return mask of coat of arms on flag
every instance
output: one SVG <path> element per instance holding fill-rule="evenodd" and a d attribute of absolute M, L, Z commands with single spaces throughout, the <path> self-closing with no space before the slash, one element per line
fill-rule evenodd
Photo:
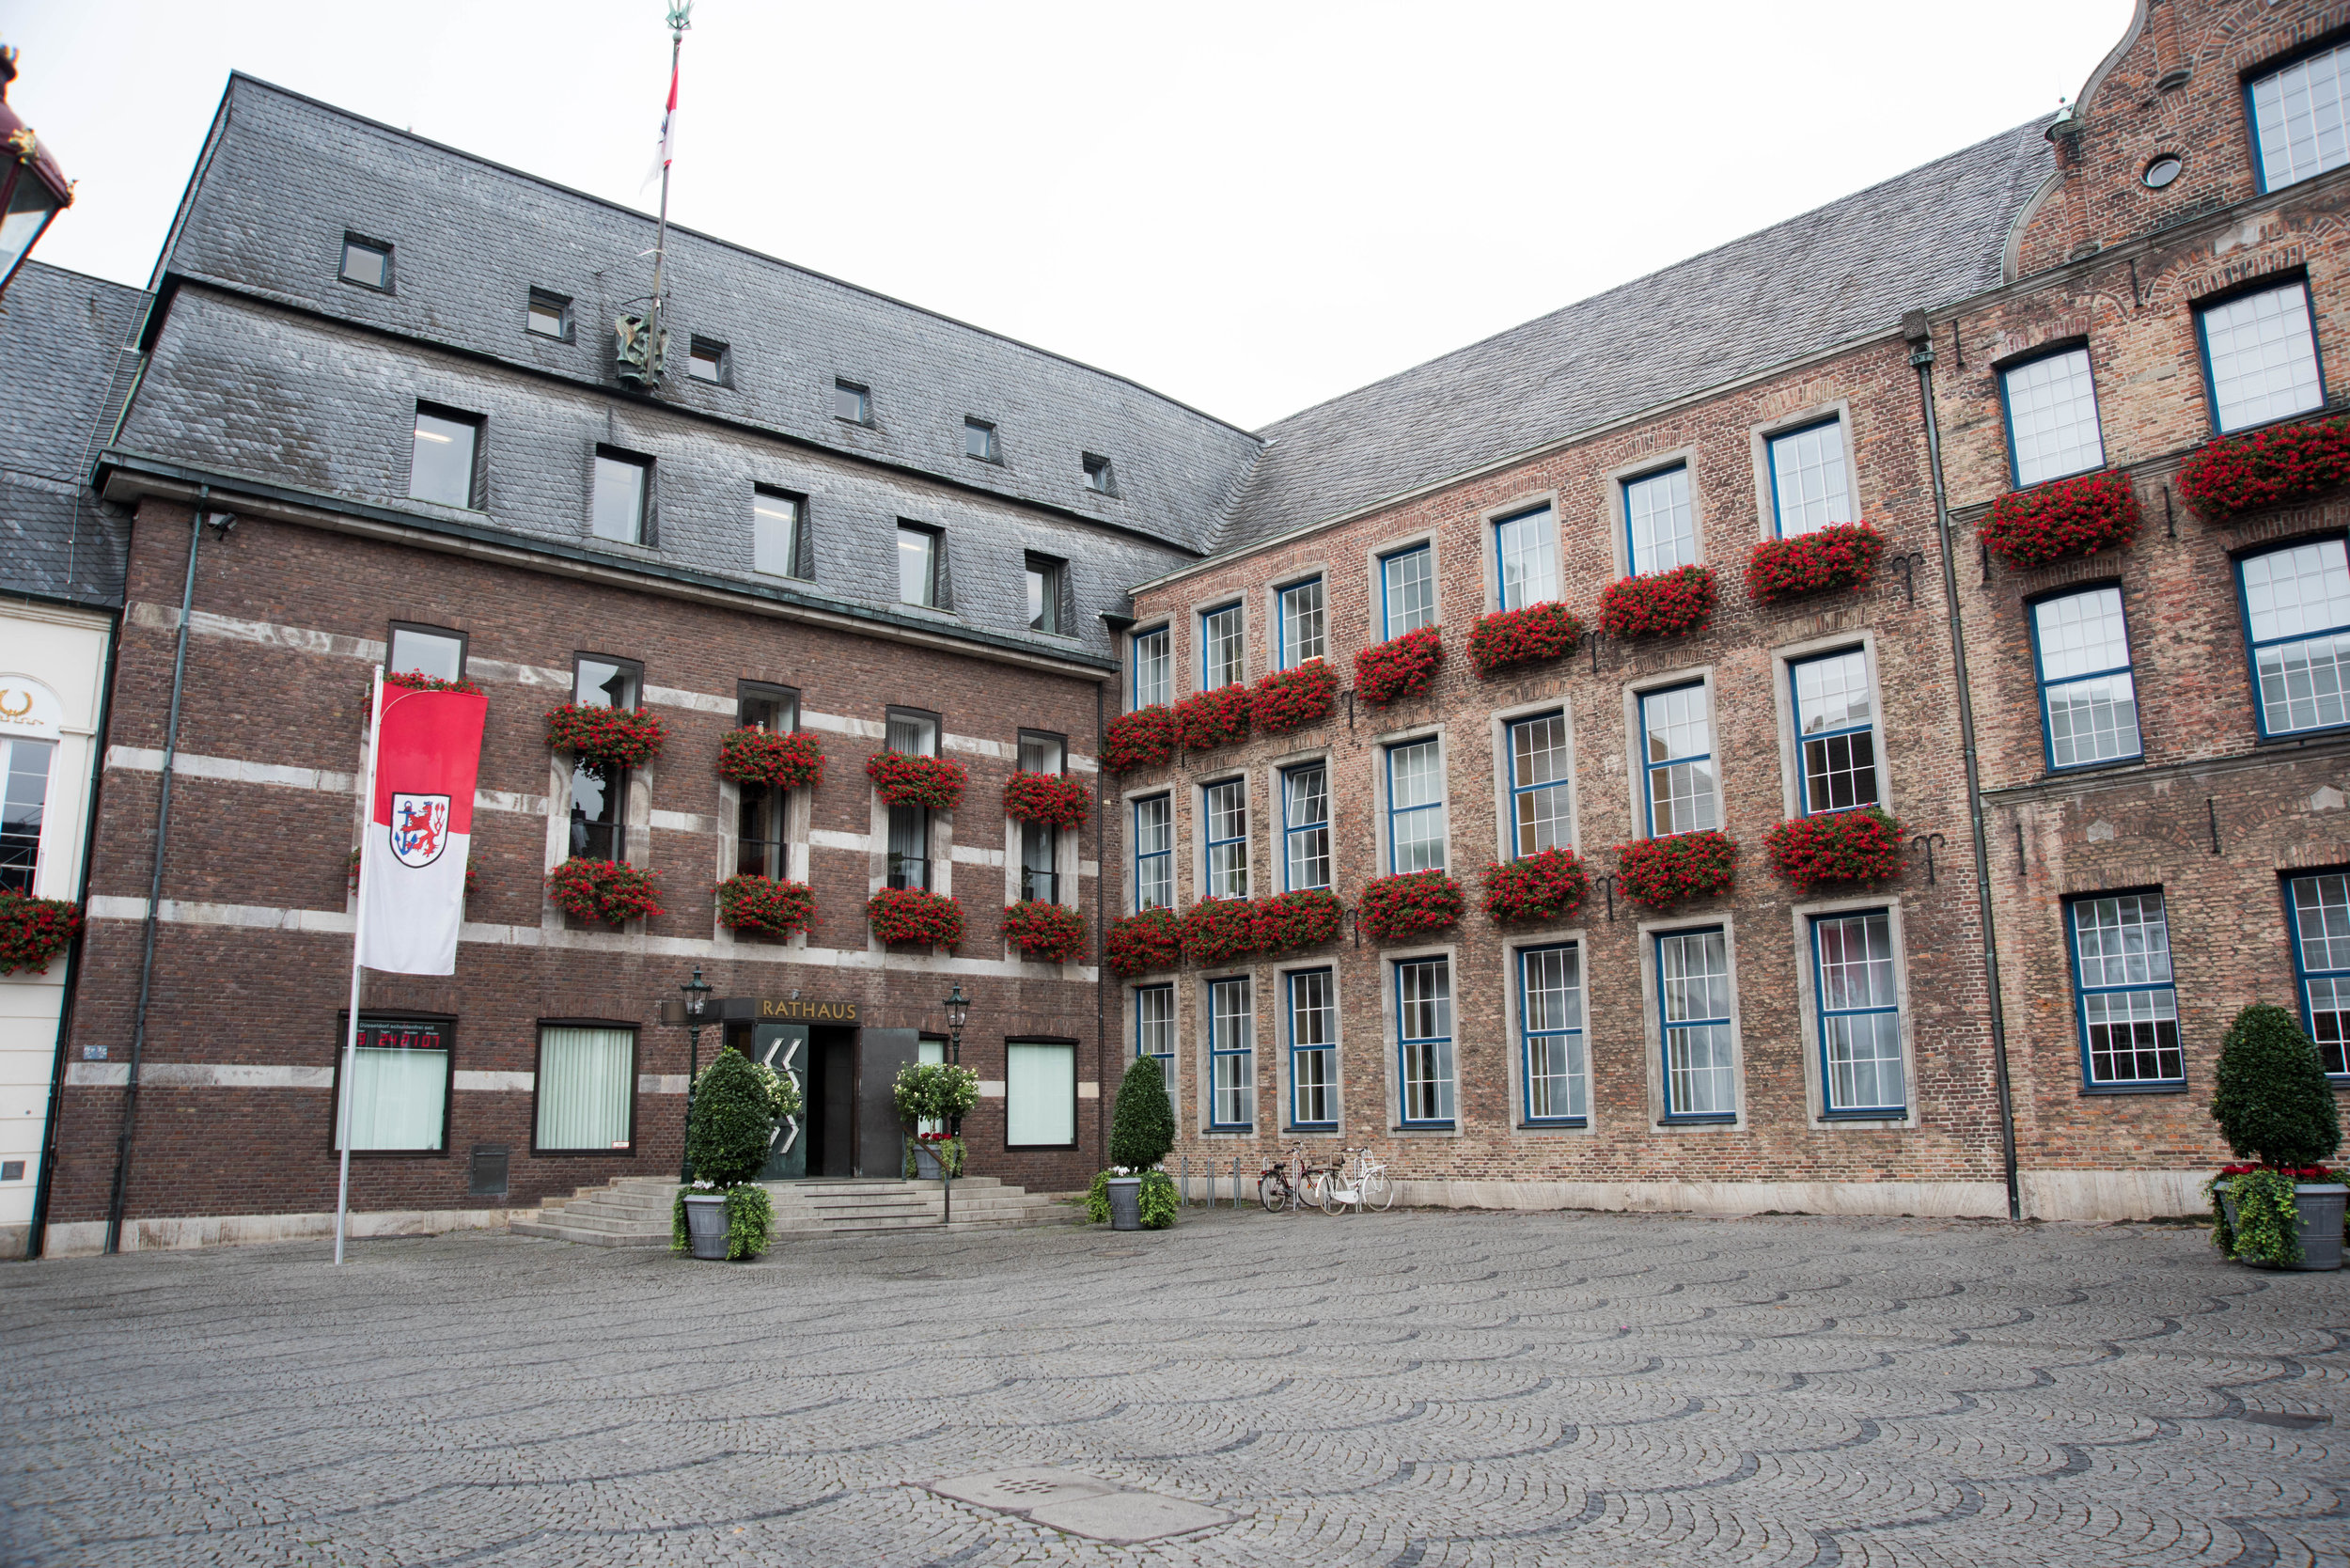
<path fill-rule="evenodd" d="M 419 869 L 431 865 L 443 853 L 448 840 L 449 795 L 394 792 L 391 800 L 390 845 L 395 856 L 402 865 Z"/>

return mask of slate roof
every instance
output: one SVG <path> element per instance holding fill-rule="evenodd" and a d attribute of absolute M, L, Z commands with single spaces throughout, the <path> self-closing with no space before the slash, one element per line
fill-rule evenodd
<path fill-rule="evenodd" d="M 128 385 L 134 361 L 121 350 L 133 334 L 147 298 L 143 291 L 28 259 L 0 298 L 0 591 L 93 604 L 120 604 L 128 537 L 122 519 L 104 516 L 86 487 L 87 461 L 104 444 Z"/>
<path fill-rule="evenodd" d="M 1860 192 L 1280 420 L 1258 432 L 1270 442 L 1214 541 L 1222 552 L 1385 500 L 1792 360 L 1893 331 L 1906 309 L 1936 307 L 1998 285 L 2008 227 L 2054 167 L 2038 120 Z"/>

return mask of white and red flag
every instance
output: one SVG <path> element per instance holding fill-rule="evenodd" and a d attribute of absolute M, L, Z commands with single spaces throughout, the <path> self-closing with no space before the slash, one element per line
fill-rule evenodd
<path fill-rule="evenodd" d="M 478 769 L 486 713 L 486 697 L 460 692 L 413 690 L 388 682 L 381 685 L 371 815 L 363 846 L 356 962 L 367 967 L 398 973 L 451 975 L 462 917 Z"/>
<path fill-rule="evenodd" d="M 664 177 L 670 165 L 674 149 L 674 136 L 677 120 L 678 83 L 678 64 L 673 56 L 672 79 L 662 122 L 657 154 L 640 190 Z"/>

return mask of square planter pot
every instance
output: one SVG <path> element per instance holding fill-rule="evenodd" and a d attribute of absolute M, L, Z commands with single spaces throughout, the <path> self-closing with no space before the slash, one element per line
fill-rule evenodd
<path fill-rule="evenodd" d="M 688 1195 L 684 1200 L 691 1255 L 698 1261 L 726 1261 L 728 1253 L 728 1219 L 724 1195 Z"/>
<path fill-rule="evenodd" d="M 1139 1177 L 1113 1177 L 1106 1183 L 1113 1231 L 1138 1231 L 1141 1228 L 1139 1216 Z"/>
<path fill-rule="evenodd" d="M 942 1179 L 943 1173 L 941 1164 L 930 1144 L 917 1140 L 915 1144 L 916 1165 L 916 1175 L 917 1180 L 933 1181 Z"/>
<path fill-rule="evenodd" d="M 2295 1271 L 2330 1271 L 2342 1268 L 2344 1233 L 2345 1202 L 2350 1200 L 2350 1185 L 2296 1183 L 2295 1189 L 2298 1236 L 2304 1255 L 2302 1262 L 2284 1266 Z M 2236 1204 L 2226 1182 L 2215 1186 L 2232 1231 L 2237 1224 Z"/>

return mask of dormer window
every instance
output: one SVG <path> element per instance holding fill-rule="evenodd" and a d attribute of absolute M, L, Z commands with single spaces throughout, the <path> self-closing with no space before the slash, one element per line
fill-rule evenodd
<path fill-rule="evenodd" d="M 1104 494 L 1117 494 L 1114 474 L 1110 460 L 1103 456 L 1089 453 L 1082 456 L 1083 471 L 1088 488 Z"/>
<path fill-rule="evenodd" d="M 379 291 L 391 292 L 393 247 L 389 243 L 368 240 L 348 232 L 344 241 L 339 276 L 341 280 Z"/>
<path fill-rule="evenodd" d="M 695 335 L 690 340 L 687 367 L 689 378 L 715 384 L 725 384 L 728 379 L 728 348 L 727 343 Z"/>
<path fill-rule="evenodd" d="M 836 417 L 846 422 L 869 426 L 872 424 L 870 389 L 863 385 L 837 379 L 834 387 L 833 411 Z"/>
<path fill-rule="evenodd" d="M 992 423 L 972 417 L 966 417 L 964 429 L 966 457 L 995 464 L 1002 462 L 995 426 Z"/>
<path fill-rule="evenodd" d="M 2345 137 L 2345 96 L 2350 96 L 2350 42 L 2304 57 L 2280 70 L 2252 79 L 2248 87 L 2256 153 L 2264 190 L 2275 190 L 2350 163 L 2350 138 Z"/>
<path fill-rule="evenodd" d="M 571 308 L 572 301 L 568 297 L 534 288 L 529 290 L 526 310 L 526 330 L 529 334 L 568 341 L 572 335 Z"/>

